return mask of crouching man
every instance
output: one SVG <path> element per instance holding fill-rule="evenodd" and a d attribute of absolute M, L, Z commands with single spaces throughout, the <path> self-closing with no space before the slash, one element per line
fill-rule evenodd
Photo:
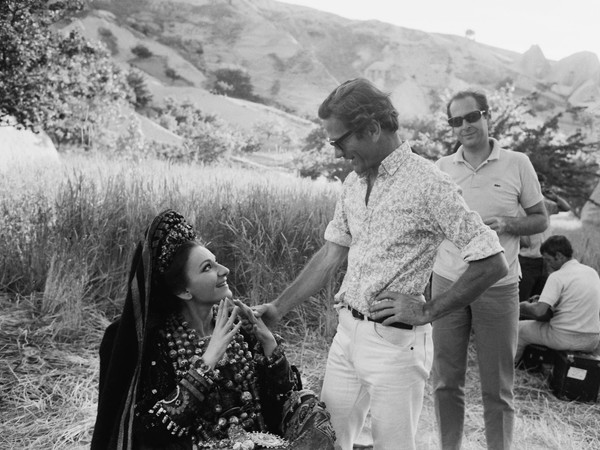
<path fill-rule="evenodd" d="M 600 279 L 597 272 L 592 268 L 580 263 L 572 257 L 573 251 L 571 244 L 565 236 L 556 235 L 548 238 L 542 245 L 540 251 L 549 268 L 554 271 L 549 276 L 541 294 L 521 303 L 517 353 L 514 361 L 519 362 L 526 346 L 530 344 L 543 345 L 555 350 L 592 351 L 598 346 L 600 339 Z"/>

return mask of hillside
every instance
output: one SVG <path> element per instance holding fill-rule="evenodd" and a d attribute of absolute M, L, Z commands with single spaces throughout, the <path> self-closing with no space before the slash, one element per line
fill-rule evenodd
<path fill-rule="evenodd" d="M 100 39 L 107 28 L 113 36 L 113 55 L 118 64 L 135 66 L 148 74 L 151 89 L 159 100 L 166 95 L 189 99 L 221 114 L 227 119 L 245 126 L 258 120 L 274 120 L 275 110 L 210 94 L 216 69 L 227 67 L 236 67 L 248 71 L 255 93 L 277 108 L 289 111 L 300 117 L 314 117 L 319 103 L 339 82 L 362 75 L 390 93 L 403 116 L 426 115 L 439 92 L 448 89 L 454 90 L 470 86 L 489 90 L 508 80 L 514 81 L 518 94 L 540 91 L 539 112 L 548 114 L 567 105 L 583 106 L 600 118 L 600 62 L 594 53 L 581 52 L 558 61 L 548 60 L 537 46 L 522 54 L 482 44 L 465 37 L 419 31 L 376 21 L 356 21 L 308 8 L 266 0 L 195 0 L 177 1 L 137 0 L 111 1 L 92 1 L 93 9 L 77 19 L 77 24 L 89 38 Z M 131 53 L 131 48 L 141 43 L 152 52 L 152 58 L 142 59 Z M 302 121 L 295 124 L 303 130 L 310 128 L 310 123 Z M 176 72 L 177 79 L 164 75 L 168 68 Z M 289 121 L 290 117 L 277 116 L 277 120 Z"/>

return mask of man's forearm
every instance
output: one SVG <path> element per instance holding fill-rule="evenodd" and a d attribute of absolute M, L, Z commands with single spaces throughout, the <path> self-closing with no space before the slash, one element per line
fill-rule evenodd
<path fill-rule="evenodd" d="M 538 321 L 545 322 L 549 321 L 552 317 L 551 308 L 545 303 L 536 302 L 532 303 L 527 302 L 523 302 L 519 304 L 520 314 L 520 320 L 534 320 Z"/>
<path fill-rule="evenodd" d="M 523 236 L 527 236 L 540 233 L 546 230 L 548 226 L 548 219 L 545 214 L 539 213 L 541 214 L 532 214 L 525 217 L 511 218 L 507 218 L 507 232 L 514 235 Z"/>
<path fill-rule="evenodd" d="M 426 315 L 429 317 L 430 321 L 436 320 L 452 311 L 466 306 L 475 300 L 490 287 L 507 274 L 508 266 L 503 253 L 499 253 L 486 259 L 469 263 L 467 270 L 461 276 L 447 291 L 428 302 L 424 306 Z"/>
<path fill-rule="evenodd" d="M 315 294 L 322 289 L 335 273 L 341 264 L 346 258 L 349 249 L 334 244 L 326 243 L 311 259 L 302 271 L 291 284 L 273 303 L 277 308 L 279 316 L 282 317 L 309 297 Z"/>

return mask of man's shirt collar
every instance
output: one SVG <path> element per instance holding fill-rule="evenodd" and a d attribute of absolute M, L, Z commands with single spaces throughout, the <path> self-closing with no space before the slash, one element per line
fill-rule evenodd
<path fill-rule="evenodd" d="M 391 153 L 381 162 L 381 166 L 384 170 L 387 175 L 393 175 L 404 163 L 412 151 L 407 141 L 404 141 L 398 148 Z"/>
<path fill-rule="evenodd" d="M 494 160 L 500 160 L 500 146 L 497 140 L 491 137 L 489 140 L 492 150 L 488 158 L 484 161 L 488 162 Z M 461 145 L 455 154 L 453 159 L 453 163 L 462 163 L 469 164 L 464 158 L 464 146 Z"/>

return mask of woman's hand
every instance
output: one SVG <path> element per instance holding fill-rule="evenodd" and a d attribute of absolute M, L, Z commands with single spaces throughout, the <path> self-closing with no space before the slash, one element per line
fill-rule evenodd
<path fill-rule="evenodd" d="M 276 347 L 277 343 L 271 331 L 260 317 L 256 317 L 253 310 L 248 306 L 239 300 L 235 299 L 233 302 L 239 310 L 243 321 L 247 322 L 250 326 L 252 331 L 260 342 L 263 348 L 265 356 L 270 357 L 273 351 Z"/>
<path fill-rule="evenodd" d="M 219 303 L 214 330 L 203 357 L 204 363 L 209 367 L 214 368 L 219 360 L 222 358 L 229 344 L 242 325 L 241 321 L 235 321 L 238 317 L 239 307 L 234 305 L 232 309 L 229 308 L 232 306 L 231 300 L 226 298 Z"/>

